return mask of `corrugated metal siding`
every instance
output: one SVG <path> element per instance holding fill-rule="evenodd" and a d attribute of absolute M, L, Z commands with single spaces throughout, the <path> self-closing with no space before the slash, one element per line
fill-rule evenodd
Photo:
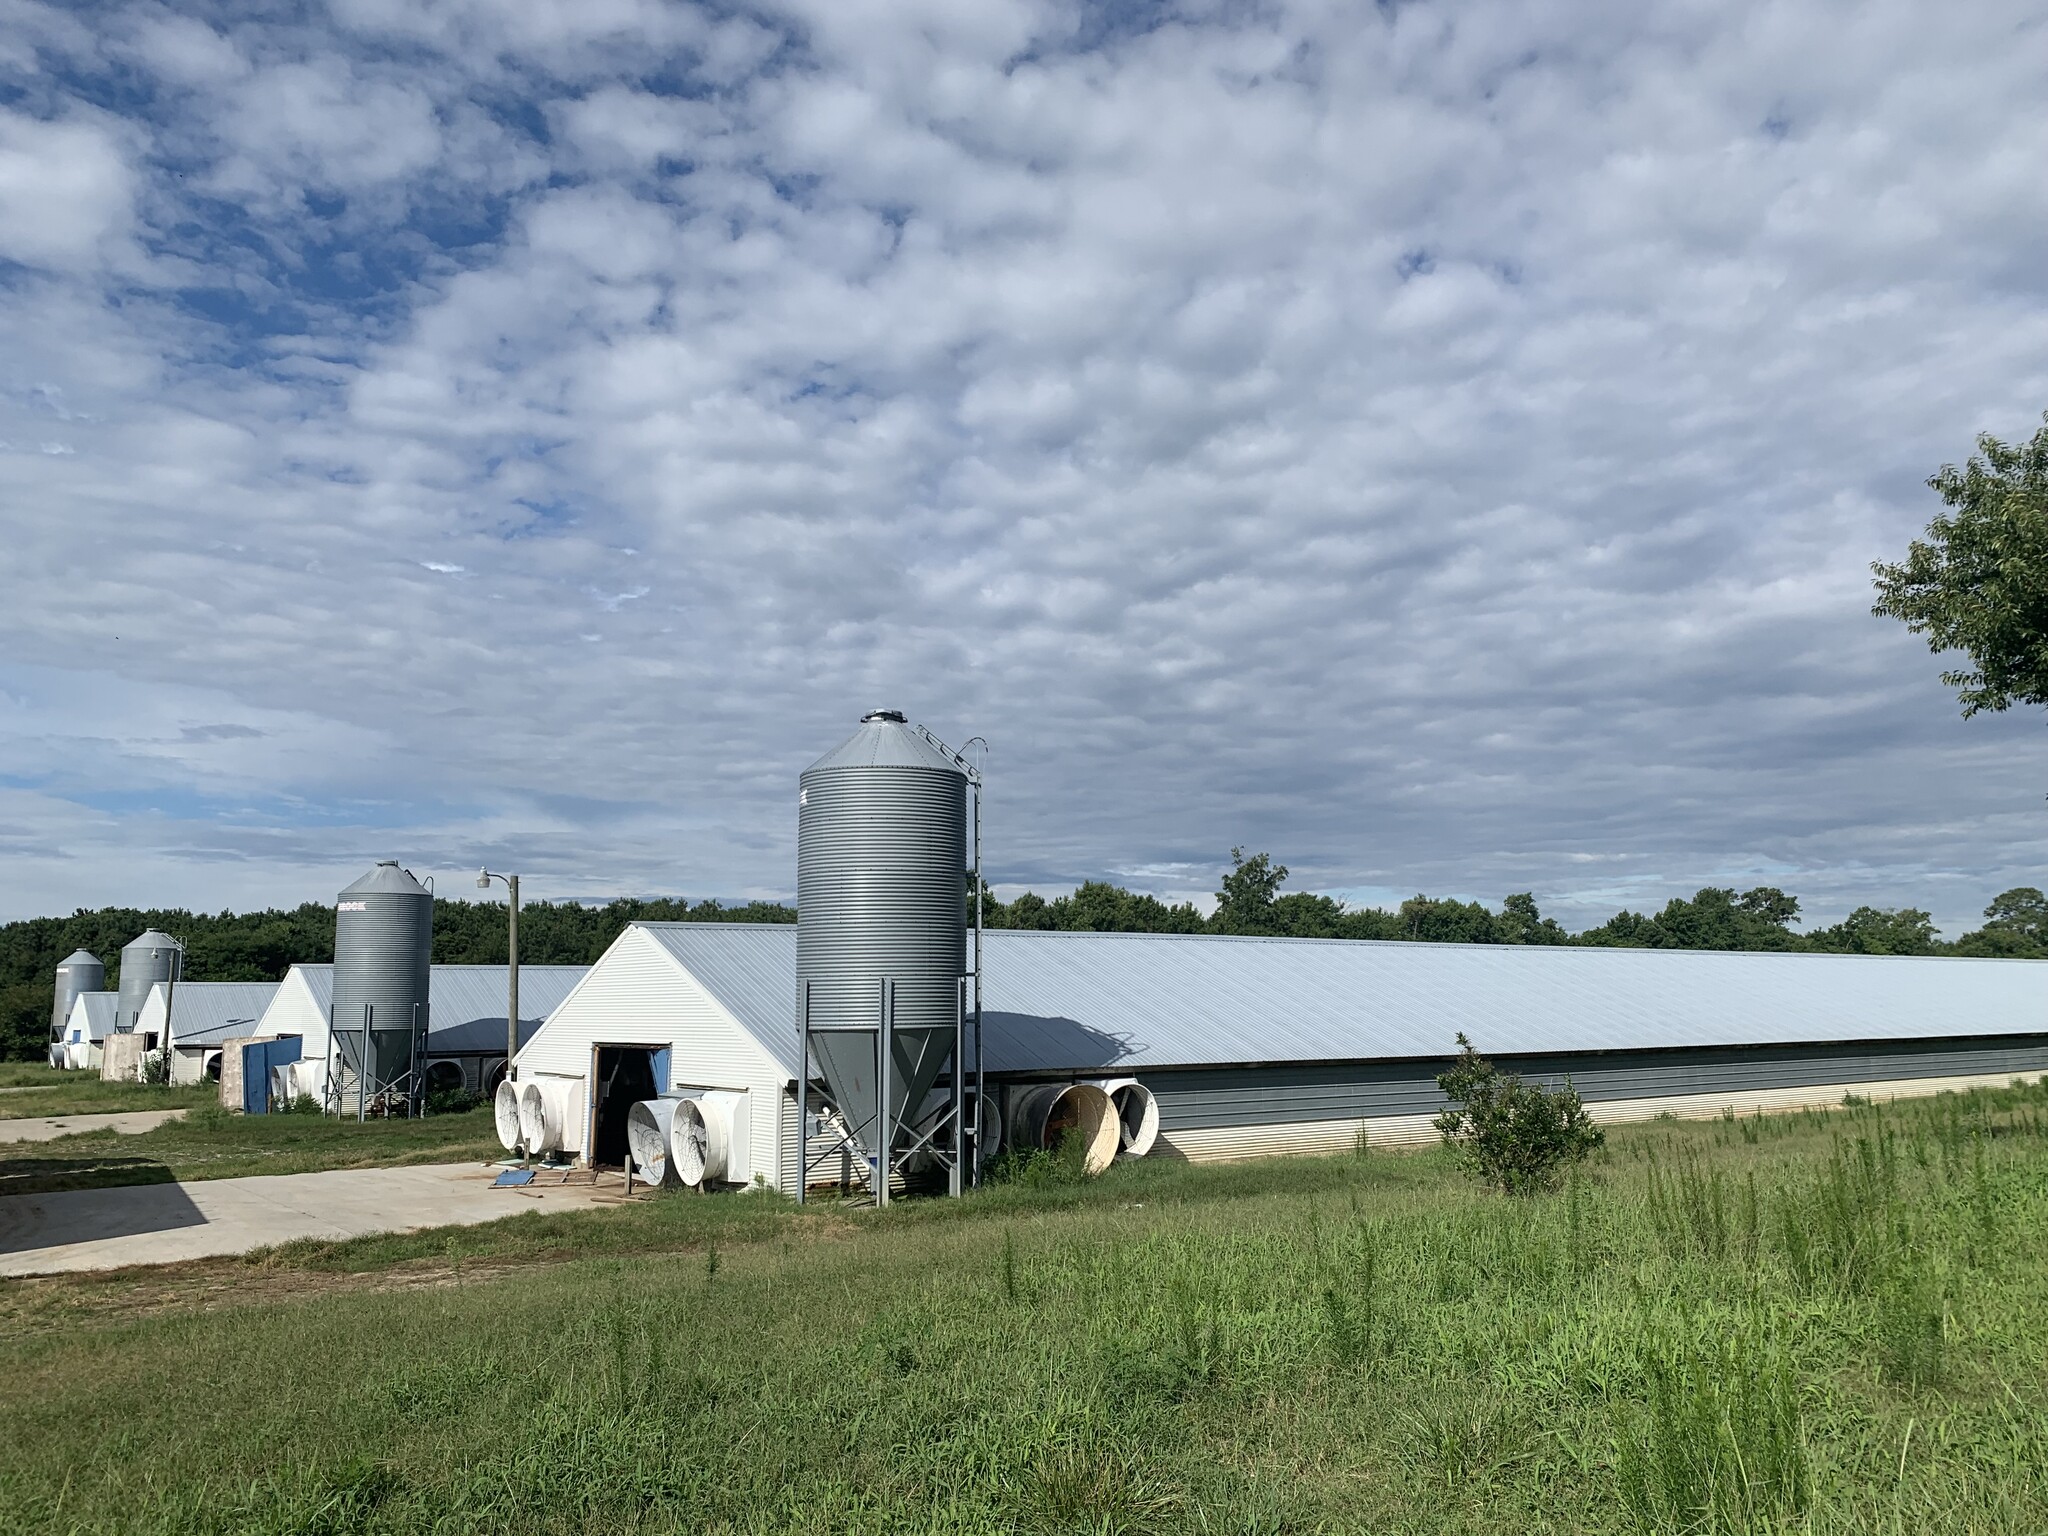
<path fill-rule="evenodd" d="M 1429 1145 L 1439 1140 L 1431 1115 L 1407 1115 L 1188 1128 L 1161 1137 L 1160 1152 L 1192 1161 L 1240 1160 L 1274 1155 L 1321 1154 L 1355 1150 L 1361 1132 L 1370 1147 L 1389 1149 Z M 1863 1081 L 1769 1089 L 1755 1089 L 1606 1101 L 1588 1107 L 1593 1118 L 1604 1125 L 1642 1121 L 1668 1114 L 1680 1119 L 1711 1119 L 1730 1111 L 1742 1115 L 1839 1106 L 1849 1093 L 1879 1101 L 2006 1085 L 2012 1074 L 1995 1073 L 1885 1081 Z"/>
<path fill-rule="evenodd" d="M 1773 954 L 999 931 L 986 934 L 984 989 L 989 1070 L 1141 1075 L 1178 1066 L 1442 1057 L 1461 1029 L 1492 1055 L 2048 1034 L 2048 961 Z M 796 933 L 782 926 L 665 924 L 647 927 L 794 1076 Z"/>
<path fill-rule="evenodd" d="M 1497 1063 L 1535 1081 L 1556 1085 L 1568 1077 L 1589 1105 L 1607 1101 L 1960 1076 L 2034 1076 L 2048 1071 L 2048 1035 L 2030 1040 L 1928 1041 L 1868 1049 L 1846 1045 L 1498 1058 Z M 1436 1114 L 1446 1103 L 1433 1080 L 1450 1062 L 1444 1058 L 1432 1061 L 1183 1070 L 1137 1074 L 1159 1101 L 1163 1133 L 1227 1126 L 1243 1127 Z"/>
<path fill-rule="evenodd" d="M 778 1168 L 780 1134 L 775 1105 L 784 1079 L 783 1070 L 643 926 L 628 927 L 516 1058 L 521 1081 L 534 1072 L 581 1079 L 586 1100 L 593 1048 L 600 1044 L 666 1047 L 671 1050 L 669 1087 L 731 1088 L 749 1091 L 753 1166 L 764 1171 Z"/>

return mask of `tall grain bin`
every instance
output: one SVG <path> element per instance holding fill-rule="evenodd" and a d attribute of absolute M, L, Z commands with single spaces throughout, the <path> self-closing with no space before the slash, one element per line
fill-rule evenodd
<path fill-rule="evenodd" d="M 180 979 L 182 974 L 183 946 L 169 934 L 150 928 L 123 947 L 119 967 L 119 992 L 114 1027 L 116 1032 L 131 1033 L 155 983 Z"/>
<path fill-rule="evenodd" d="M 105 987 L 105 966 L 94 956 L 80 947 L 56 967 L 50 1039 L 53 1049 L 62 1041 L 73 1003 L 80 993 L 102 991 Z"/>
<path fill-rule="evenodd" d="M 404 1075 L 410 1067 L 415 1034 L 429 1028 L 429 986 L 432 940 L 432 894 L 395 861 L 383 861 L 337 897 L 332 1027 L 343 1070 L 345 1095 L 365 1086 L 371 1091 Z M 368 1084 L 361 1083 L 366 1022 L 369 1030 Z"/>
<path fill-rule="evenodd" d="M 800 1006 L 806 983 L 813 1028 L 877 1025 L 884 980 L 894 983 L 894 1046 L 889 1074 L 891 1121 L 898 1126 L 916 1118 L 951 1048 L 966 954 L 967 778 L 962 767 L 891 709 L 868 713 L 852 738 L 802 772 L 799 798 L 797 971 Z M 874 1126 L 879 1094 L 872 1034 L 815 1033 L 812 1051 L 840 1114 L 873 1157 L 880 1154 Z"/>

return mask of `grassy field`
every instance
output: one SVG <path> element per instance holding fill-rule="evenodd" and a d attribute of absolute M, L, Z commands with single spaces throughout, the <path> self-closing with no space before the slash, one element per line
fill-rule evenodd
<path fill-rule="evenodd" d="M 1775 1119 L 1629 1127 L 1564 1194 L 1514 1201 L 1470 1187 L 1436 1154 L 1378 1154 L 1206 1168 L 1139 1163 L 1082 1188 L 1008 1188 L 870 1213 L 795 1208 L 772 1197 L 669 1197 L 617 1210 L 346 1244 L 307 1244 L 203 1268 L 205 1304 L 160 1274 L 12 1283 L 0 1308 L 11 1368 L 1 1389 L 0 1529 L 43 1532 L 1164 1531 L 1265 1532 L 2038 1532 L 2048 1528 L 2048 1092 L 2035 1088 Z"/>
<path fill-rule="evenodd" d="M 0 1119 L 195 1107 L 218 1102 L 219 1092 L 217 1084 L 170 1087 L 127 1082 L 102 1082 L 95 1072 L 58 1070 L 39 1065 L 8 1063 L 0 1074 Z"/>
<path fill-rule="evenodd" d="M 414 1119 L 358 1123 L 315 1115 L 244 1116 L 226 1113 L 212 1097 L 189 1098 L 196 1090 L 144 1088 L 139 1085 L 97 1085 L 133 1088 L 138 1095 L 160 1095 L 153 1103 L 139 1098 L 121 1108 L 193 1106 L 185 1118 L 136 1135 L 100 1129 L 40 1143 L 0 1143 L 0 1195 L 40 1193 L 57 1190 L 432 1162 L 483 1161 L 502 1156 L 488 1108 Z M 44 1099 L 52 1096 L 38 1093 L 8 1097 Z"/>

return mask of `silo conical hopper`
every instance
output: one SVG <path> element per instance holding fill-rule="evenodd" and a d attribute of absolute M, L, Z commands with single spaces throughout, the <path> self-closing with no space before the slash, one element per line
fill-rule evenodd
<path fill-rule="evenodd" d="M 852 738 L 805 770 L 800 779 L 798 845 L 798 1004 L 808 983 L 812 1026 L 878 1024 L 884 980 L 895 983 L 890 1118 L 899 1126 L 916 1119 L 951 1049 L 966 948 L 966 775 L 958 764 L 890 710 L 868 714 Z M 833 1102 L 872 1159 L 880 1153 L 876 1132 L 879 1092 L 873 1035 L 860 1033 L 816 1033 L 812 1048 Z"/>

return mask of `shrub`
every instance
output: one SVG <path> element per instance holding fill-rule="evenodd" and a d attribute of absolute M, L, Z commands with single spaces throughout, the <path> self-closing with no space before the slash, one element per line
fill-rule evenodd
<path fill-rule="evenodd" d="M 465 1113 L 479 1106 L 484 1100 L 466 1087 L 457 1086 L 448 1088 L 430 1088 L 425 1095 L 425 1109 L 429 1114 Z"/>
<path fill-rule="evenodd" d="M 1555 1091 L 1526 1083 L 1517 1074 L 1501 1072 L 1481 1056 L 1462 1032 L 1456 1037 L 1462 1050 L 1453 1068 L 1436 1079 L 1452 1106 L 1436 1118 L 1435 1125 L 1462 1168 L 1509 1193 L 1524 1194 L 1555 1189 L 1563 1170 L 1604 1143 L 1604 1133 L 1592 1123 L 1570 1081 Z"/>
<path fill-rule="evenodd" d="M 1086 1139 L 1075 1130 L 1061 1135 L 1056 1150 L 1004 1148 L 986 1167 L 983 1180 L 988 1183 L 1013 1183 L 1035 1188 L 1084 1184 L 1088 1181 Z"/>

